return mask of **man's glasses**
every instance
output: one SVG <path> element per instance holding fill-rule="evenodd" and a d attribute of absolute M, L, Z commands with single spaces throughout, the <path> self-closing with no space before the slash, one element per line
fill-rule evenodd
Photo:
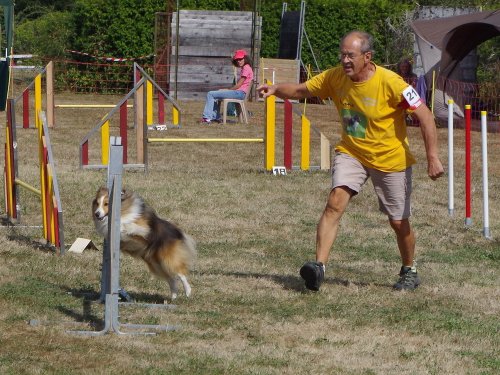
<path fill-rule="evenodd" d="M 358 55 L 354 53 L 339 53 L 339 60 L 341 61 L 345 59 L 346 58 L 350 61 L 352 61 L 361 56 L 367 53 L 368 52 L 364 52 Z"/>

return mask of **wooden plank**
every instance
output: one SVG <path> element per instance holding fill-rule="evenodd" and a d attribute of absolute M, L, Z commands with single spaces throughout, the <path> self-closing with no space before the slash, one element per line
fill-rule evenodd
<path fill-rule="evenodd" d="M 208 11 L 204 10 L 200 11 L 192 10 L 181 10 L 179 14 L 179 18 L 182 22 L 182 20 L 202 19 L 207 20 L 221 20 L 225 21 L 230 20 L 236 20 L 241 19 L 252 20 L 252 12 L 242 11 L 241 12 L 235 11 Z M 175 21 L 177 20 L 177 13 L 173 12 L 172 16 L 172 20 Z"/>
<path fill-rule="evenodd" d="M 289 82 L 298 83 L 300 79 L 300 64 L 299 60 L 277 59 L 272 59 L 264 58 L 260 61 L 258 78 L 259 82 L 263 82 L 265 78 L 272 82 L 273 82 L 273 72 L 274 74 L 274 83 L 278 83 Z"/>
<path fill-rule="evenodd" d="M 246 48 L 248 49 L 252 46 L 247 42 L 243 43 L 241 39 L 239 40 L 221 38 L 217 39 L 209 38 L 200 39 L 196 40 L 192 39 L 190 40 L 186 40 L 179 45 L 179 54 L 181 55 L 192 54 L 185 52 L 184 48 L 189 48 L 185 51 L 192 52 L 190 48 L 196 48 L 205 50 L 217 48 L 221 50 L 230 51 L 229 56 L 230 56 L 232 52 L 238 49 Z M 175 51 L 176 47 L 172 49 Z"/>
<path fill-rule="evenodd" d="M 233 83 L 233 76 L 217 74 L 214 75 L 210 74 L 201 73 L 193 74 L 194 73 L 186 74 L 178 73 L 178 82 L 186 83 L 197 82 L 207 84 L 211 83 L 218 84 L 218 88 L 225 87 L 229 88 Z M 171 77 L 171 81 L 175 81 L 175 76 L 174 73 Z"/>
<path fill-rule="evenodd" d="M 199 56 L 222 57 L 230 57 L 234 51 L 236 47 L 231 47 L 216 45 L 210 46 L 183 46 L 179 48 L 180 55 Z M 239 43 L 239 48 L 247 49 L 248 51 L 249 48 Z M 175 59 L 175 53 L 172 53 L 172 58 Z"/>
<path fill-rule="evenodd" d="M 222 19 L 226 20 L 242 18 L 248 19 L 252 19 L 252 12 L 248 12 L 246 11 L 242 12 L 226 11 L 217 11 L 216 10 L 217 14 L 212 13 L 212 11 L 200 10 L 202 11 L 188 11 L 190 12 L 181 11 L 179 15 L 179 19 L 187 19 L 191 18 L 200 19 Z M 176 19 L 177 16 L 176 12 L 173 12 L 174 16 L 173 19 Z"/>
<path fill-rule="evenodd" d="M 215 10 L 184 10 L 180 9 L 180 15 L 187 14 L 194 14 L 215 15 L 220 16 L 229 15 L 244 15 L 252 12 L 244 11 L 235 11 Z"/>
<path fill-rule="evenodd" d="M 212 67 L 218 66 L 222 66 L 226 67 L 227 66 L 232 69 L 231 66 L 231 61 L 230 57 L 226 56 L 220 57 L 214 57 L 192 56 L 186 56 L 181 54 L 179 57 L 179 69 L 186 65 L 190 66 L 191 65 L 214 66 Z M 175 60 L 171 60 L 174 62 L 175 64 Z"/>
<path fill-rule="evenodd" d="M 215 75 L 233 75 L 233 68 L 230 64 L 230 59 L 225 59 L 222 64 L 218 64 L 212 65 L 212 60 L 205 59 L 205 65 L 201 64 L 183 64 L 178 67 L 178 72 L 186 74 L 194 74 L 202 72 Z"/>
<path fill-rule="evenodd" d="M 252 25 L 252 20 L 221 20 L 223 19 L 215 20 L 193 19 L 184 19 L 186 20 L 181 19 L 179 22 L 179 27 L 180 29 L 192 27 L 201 28 L 227 28 L 225 27 L 233 28 L 237 27 L 244 28 L 248 27 Z M 172 27 L 176 28 L 177 24 L 176 20 L 172 22 Z"/>
<path fill-rule="evenodd" d="M 234 41 L 233 43 L 237 41 L 243 40 L 247 41 L 251 40 L 251 31 L 245 30 L 238 30 L 233 32 L 231 29 L 225 28 L 212 28 L 208 29 L 187 29 L 185 32 L 181 31 L 179 41 L 180 45 L 203 45 L 206 40 L 212 40 L 218 42 L 220 41 L 224 43 Z M 172 36 L 172 44 L 174 47 L 177 42 L 176 36 Z"/>

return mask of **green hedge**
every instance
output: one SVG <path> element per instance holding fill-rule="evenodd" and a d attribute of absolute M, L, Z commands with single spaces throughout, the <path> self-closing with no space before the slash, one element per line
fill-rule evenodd
<path fill-rule="evenodd" d="M 22 23 L 17 26 L 16 33 L 20 36 L 17 40 L 17 50 L 52 57 L 62 56 L 65 50 L 77 50 L 96 55 L 124 57 L 137 57 L 153 53 L 154 37 L 154 16 L 156 12 L 166 11 L 166 0 L 75 0 L 65 12 L 48 12 L 35 19 L 24 18 Z M 308 0 L 306 4 L 305 21 L 305 28 L 311 42 L 314 53 L 322 68 L 336 63 L 338 40 L 346 32 L 354 28 L 363 29 L 374 34 L 377 42 L 377 50 L 384 51 L 387 40 L 385 19 L 391 18 L 395 21 L 410 6 L 387 0 Z M 283 2 L 263 0 L 261 8 L 262 24 L 262 43 L 261 56 L 266 57 L 276 57 L 278 52 L 280 20 Z M 240 0 L 180 0 L 180 9 L 240 10 Z M 314 62 L 308 46 L 304 44 L 303 57 L 306 62 Z M 300 0 L 287 1 L 289 10 L 299 10 Z M 253 10 L 253 1 L 242 1 L 244 10 Z"/>
<path fill-rule="evenodd" d="M 133 58 L 152 54 L 154 46 L 154 28 L 155 12 L 167 12 L 167 0 L 60 0 L 56 1 L 42 0 L 19 0 L 16 6 L 17 19 L 15 45 L 15 53 L 32 53 L 45 58 L 55 58 L 65 56 L 67 50 L 77 50 L 94 55 Z M 405 21 L 405 12 L 416 7 L 415 1 L 373 0 L 306 0 L 305 29 L 311 43 L 312 50 L 321 70 L 338 63 L 338 42 L 345 33 L 353 29 L 361 29 L 375 35 L 375 61 L 382 63 L 396 63 L 402 56 L 412 56 L 412 32 Z M 276 57 L 278 52 L 280 20 L 282 9 L 282 0 L 261 0 L 262 32 L 261 57 Z M 229 10 L 240 10 L 253 11 L 254 0 L 179 0 L 180 9 Z M 480 4 L 487 8 L 498 7 L 497 2 L 490 0 L 443 0 L 439 1 L 419 1 L 420 5 L 468 6 Z M 314 67 L 314 58 L 305 40 L 302 49 L 302 60 Z M 287 0 L 288 10 L 300 10 L 300 0 Z M 493 49 L 498 48 L 498 42 L 494 42 Z"/>

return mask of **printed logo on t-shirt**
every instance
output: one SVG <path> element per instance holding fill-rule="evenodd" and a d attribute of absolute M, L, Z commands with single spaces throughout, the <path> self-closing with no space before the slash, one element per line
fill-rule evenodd
<path fill-rule="evenodd" d="M 343 128 L 347 135 L 358 138 L 365 138 L 367 125 L 367 120 L 364 114 L 356 111 L 347 109 L 343 109 L 342 114 Z"/>

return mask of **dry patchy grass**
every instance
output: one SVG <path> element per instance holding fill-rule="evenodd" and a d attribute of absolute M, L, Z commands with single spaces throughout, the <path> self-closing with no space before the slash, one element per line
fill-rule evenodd
<path fill-rule="evenodd" d="M 463 132 L 456 130 L 456 215 L 450 219 L 447 210 L 447 179 L 431 182 L 426 176 L 424 150 L 418 128 L 409 128 L 411 146 L 419 161 L 414 170 L 413 223 L 417 236 L 418 262 L 423 284 L 415 293 L 395 293 L 390 289 L 399 268 L 399 258 L 392 231 L 378 210 L 370 184 L 352 202 L 343 220 L 321 293 L 306 292 L 297 271 L 304 261 L 314 258 L 315 228 L 329 190 L 330 178 L 328 172 L 293 172 L 282 178 L 263 173 L 263 147 L 256 144 L 150 144 L 148 173 L 125 171 L 123 184 L 139 192 L 163 216 L 179 224 L 198 241 L 199 258 L 191 277 L 193 297 L 180 299 L 176 310 L 121 308 L 121 322 L 182 325 L 180 330 L 151 337 L 109 335 L 97 338 L 77 337 L 64 333 L 75 322 L 102 322 L 102 306 L 89 298 L 99 293 L 101 251 L 88 250 L 79 255 L 69 253 L 61 257 L 38 245 L 40 217 L 37 198 L 28 192 L 21 192 L 22 227 L 0 227 L 0 342 L 0 374 L 305 374 L 495 374 L 500 370 L 498 337 L 500 304 L 498 264 L 500 223 L 500 137 L 496 133 L 489 136 L 490 164 L 490 228 L 495 239 L 490 242 L 481 236 L 481 201 L 480 134 L 473 133 L 474 198 L 473 228 L 464 229 Z M 90 216 L 90 203 L 98 186 L 106 183 L 106 170 L 78 170 L 78 145 L 83 136 L 98 122 L 106 110 L 56 110 L 57 127 L 51 132 L 64 213 L 65 242 L 67 247 L 78 237 L 90 238 L 101 248 L 102 242 L 94 231 Z M 203 103 L 186 101 L 182 127 L 150 135 L 156 137 L 263 137 L 263 103 L 249 103 L 253 115 L 250 125 L 202 126 L 197 123 Z M 121 285 L 140 302 L 159 303 L 168 293 L 167 285 L 151 277 L 140 262 L 123 256 L 121 264 Z M 37 186 L 35 130 L 18 130 L 20 176 L 27 182 Z M 330 107 L 311 105 L 306 108 L 311 121 L 335 143 L 338 137 L 335 112 Z M 66 95 L 57 97 L 63 102 L 117 102 L 119 98 Z M 446 165 L 446 129 L 439 129 L 443 161 Z M 34 327 L 26 323 L 32 318 L 56 323 Z M 91 144 L 93 161 L 98 162 L 99 140 Z M 316 139 L 313 143 L 312 164 L 319 163 Z M 129 152 L 133 160 L 135 151 L 132 145 Z M 133 143 L 133 128 L 128 134 Z M 299 164 L 296 150 L 294 164 Z M 278 165 L 282 157 L 277 151 Z"/>

